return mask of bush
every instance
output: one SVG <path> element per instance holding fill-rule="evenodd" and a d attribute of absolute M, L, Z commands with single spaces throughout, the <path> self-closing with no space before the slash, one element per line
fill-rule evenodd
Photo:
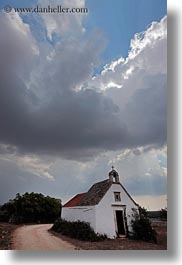
<path fill-rule="evenodd" d="M 106 239 L 107 239 L 107 237 L 106 235 L 96 234 L 92 228 L 91 228 L 89 223 L 79 221 L 71 222 L 59 218 L 57 221 L 56 219 L 56 221 L 51 229 L 52 230 L 56 232 L 60 233 L 63 235 L 69 236 L 76 239 L 84 241 L 92 241 L 90 242 L 97 241 L 102 241 Z"/>
<path fill-rule="evenodd" d="M 147 215 L 147 211 L 143 208 L 139 208 L 139 212 L 135 209 L 133 209 L 133 213 L 132 215 L 133 219 L 131 220 L 131 224 L 133 232 L 132 234 L 132 238 L 139 240 L 142 240 L 148 242 L 152 242 L 157 243 L 157 240 L 156 235 L 157 235 L 156 231 L 152 228 L 151 223 Z"/>

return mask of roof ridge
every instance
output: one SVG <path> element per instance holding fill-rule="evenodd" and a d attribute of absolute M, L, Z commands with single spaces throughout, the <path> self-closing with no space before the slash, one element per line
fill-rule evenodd
<path fill-rule="evenodd" d="M 110 180 L 109 179 L 105 179 L 105 180 L 100 181 L 93 184 L 92 186 L 97 185 L 95 184 L 99 184 L 103 182 L 109 182 Z"/>

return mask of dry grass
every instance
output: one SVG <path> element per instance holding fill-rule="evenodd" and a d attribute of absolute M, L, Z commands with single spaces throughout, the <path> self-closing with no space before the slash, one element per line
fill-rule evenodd
<path fill-rule="evenodd" d="M 71 243 L 77 246 L 77 249 L 90 250 L 166 250 L 167 248 L 167 228 L 166 224 L 162 223 L 160 224 L 154 224 L 153 226 L 157 233 L 157 239 L 158 243 L 157 244 L 145 242 L 137 240 L 133 240 L 125 238 L 126 239 L 112 239 L 99 242 L 87 242 L 74 239 L 62 235 L 54 232 L 53 233 L 58 236 L 62 239 Z"/>
<path fill-rule="evenodd" d="M 0 250 L 7 250 L 11 249 L 11 242 L 12 232 L 15 230 L 16 226 L 11 224 L 5 223 L 0 223 Z"/>
<path fill-rule="evenodd" d="M 164 248 L 162 249 L 167 249 L 167 223 L 165 222 L 161 222 L 159 223 L 153 224 L 153 228 L 156 230 L 157 234 L 157 240 L 159 246 L 160 244 L 160 246 Z"/>

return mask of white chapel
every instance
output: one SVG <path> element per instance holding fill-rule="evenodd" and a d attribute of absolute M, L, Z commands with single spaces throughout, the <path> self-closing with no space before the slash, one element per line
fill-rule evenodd
<path fill-rule="evenodd" d="M 138 210 L 138 205 L 133 199 L 120 182 L 118 173 L 113 166 L 108 178 L 108 179 L 99 182 L 92 185 L 92 187 L 85 193 L 78 194 L 71 199 L 63 206 L 62 211 L 62 218 L 68 221 L 76 221 L 78 220 L 88 222 L 93 229 L 96 233 L 105 234 L 110 238 L 123 237 L 127 236 L 128 232 L 133 232 L 130 224 L 133 212 L 132 210 L 133 208 Z"/>

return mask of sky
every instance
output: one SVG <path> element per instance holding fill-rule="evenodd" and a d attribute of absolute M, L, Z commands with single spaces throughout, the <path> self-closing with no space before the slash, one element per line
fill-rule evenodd
<path fill-rule="evenodd" d="M 93 183 L 108 178 L 108 174 L 113 164 L 119 173 L 121 182 L 137 202 L 151 210 L 156 210 L 167 206 L 167 146 L 166 142 L 167 134 L 166 98 L 167 74 L 166 52 L 167 48 L 167 32 L 166 1 L 162 0 L 145 1 L 123 0 L 118 1 L 104 0 L 57 0 L 53 1 L 43 0 L 25 1 L 0 1 L 0 113 L 1 126 L 0 135 L 0 204 L 15 197 L 16 193 L 36 192 L 62 199 L 63 203 L 75 194 L 87 191 Z M 89 14 L 40 14 L 17 13 L 13 11 L 9 13 L 2 11 L 5 4 L 14 7 L 29 7 L 37 5 L 44 7 L 60 5 L 64 7 L 88 7 Z"/>

